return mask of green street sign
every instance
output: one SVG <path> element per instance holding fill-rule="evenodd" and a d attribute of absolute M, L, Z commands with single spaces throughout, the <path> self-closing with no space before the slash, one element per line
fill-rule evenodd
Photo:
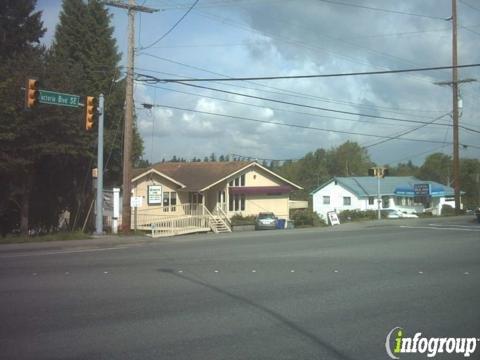
<path fill-rule="evenodd" d="M 80 105 L 79 100 L 81 96 L 75 95 L 62 93 L 44 90 L 39 90 L 39 95 L 38 99 L 39 103 L 54 105 L 72 107 L 79 107 Z"/>

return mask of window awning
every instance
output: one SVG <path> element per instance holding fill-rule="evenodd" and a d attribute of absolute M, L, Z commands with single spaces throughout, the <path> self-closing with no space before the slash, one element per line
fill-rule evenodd
<path fill-rule="evenodd" d="M 291 187 L 286 185 L 281 185 L 279 186 L 269 186 L 247 187 L 229 187 L 229 193 L 235 195 L 235 194 L 254 195 L 277 195 L 289 193 L 293 190 Z"/>

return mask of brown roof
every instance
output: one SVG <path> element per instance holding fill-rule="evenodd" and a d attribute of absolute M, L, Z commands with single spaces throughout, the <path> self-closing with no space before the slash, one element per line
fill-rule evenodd
<path fill-rule="evenodd" d="M 171 162 L 155 164 L 148 168 L 139 169 L 135 169 L 133 173 L 133 178 L 134 178 L 146 172 L 152 168 L 165 175 L 186 186 L 185 190 L 194 191 L 198 191 L 238 171 L 252 163 L 253 162 L 239 161 L 232 162 L 187 162 L 171 163 Z"/>

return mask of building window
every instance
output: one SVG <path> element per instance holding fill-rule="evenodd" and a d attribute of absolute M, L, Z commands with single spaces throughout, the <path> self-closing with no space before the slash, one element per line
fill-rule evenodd
<path fill-rule="evenodd" d="M 170 193 L 168 192 L 163 192 L 163 210 L 164 212 L 168 212 L 169 211 L 170 199 Z"/>
<path fill-rule="evenodd" d="M 330 203 L 330 196 L 323 196 L 323 204 L 325 205 L 329 205 Z"/>
<path fill-rule="evenodd" d="M 246 186 L 246 178 L 245 174 L 242 174 L 242 175 L 229 182 L 229 185 L 232 186 L 238 187 L 241 186 Z"/>
<path fill-rule="evenodd" d="M 343 205 L 346 206 L 350 206 L 351 204 L 351 197 L 343 197 Z"/>
<path fill-rule="evenodd" d="M 244 194 L 240 195 L 236 194 L 235 195 L 231 195 L 229 198 L 229 211 L 244 211 L 245 209 L 245 201 L 246 199 Z"/>
<path fill-rule="evenodd" d="M 368 200 L 368 204 L 370 205 L 374 205 L 375 201 L 375 198 L 373 197 L 369 197 Z"/>
<path fill-rule="evenodd" d="M 171 192 L 170 195 L 170 199 L 171 211 L 174 212 L 176 211 L 177 197 L 177 193 L 175 192 Z"/>

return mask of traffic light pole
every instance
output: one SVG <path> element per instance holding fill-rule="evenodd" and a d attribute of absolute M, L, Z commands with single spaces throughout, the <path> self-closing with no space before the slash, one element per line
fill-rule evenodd
<path fill-rule="evenodd" d="M 98 174 L 97 181 L 96 206 L 96 235 L 103 235 L 103 172 L 104 162 L 103 157 L 104 119 L 104 95 L 100 94 L 99 98 L 98 117 L 98 136 L 97 159 L 97 170 Z"/>
<path fill-rule="evenodd" d="M 378 220 L 381 220 L 381 205 L 380 188 L 380 177 L 381 176 L 377 175 L 377 216 Z"/>

